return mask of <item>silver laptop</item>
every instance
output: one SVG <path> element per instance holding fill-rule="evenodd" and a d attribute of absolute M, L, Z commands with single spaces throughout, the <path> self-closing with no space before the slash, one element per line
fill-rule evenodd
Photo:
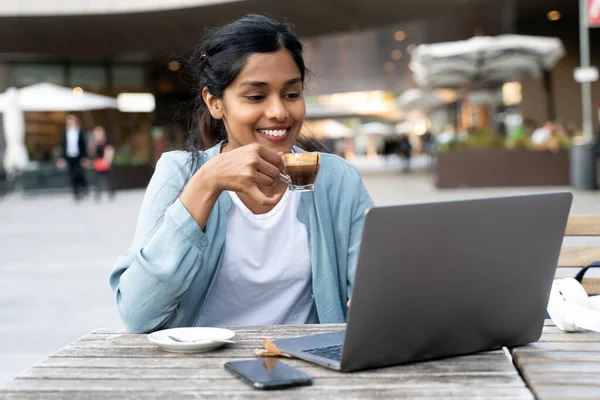
<path fill-rule="evenodd" d="M 554 276 L 572 199 L 570 192 L 552 193 L 371 208 L 366 214 L 351 305 L 345 332 L 313 335 L 274 341 L 280 349 L 297 357 L 340 371 L 353 371 L 445 357 L 526 344 L 538 340 L 542 331 L 552 281 Z"/>

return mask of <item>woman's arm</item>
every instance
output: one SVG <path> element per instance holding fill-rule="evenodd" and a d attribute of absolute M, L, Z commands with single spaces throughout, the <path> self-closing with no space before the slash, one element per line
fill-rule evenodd
<path fill-rule="evenodd" d="M 351 298 L 360 246 L 364 221 L 365 212 L 374 205 L 372 200 L 359 176 L 355 195 L 353 199 L 352 217 L 350 229 L 350 238 L 348 250 L 348 267 L 347 271 L 348 283 L 348 288 L 347 295 L 349 299 Z"/>
<path fill-rule="evenodd" d="M 105 162 L 109 165 L 111 165 L 114 158 L 114 147 L 110 145 L 106 145 L 105 148 L 104 152 L 104 156 L 103 158 Z"/>
<path fill-rule="evenodd" d="M 116 296 L 117 307 L 127 329 L 133 333 L 149 332 L 167 326 L 176 313 L 179 300 L 191 283 L 198 270 L 202 268 L 203 254 L 208 245 L 208 240 L 198 224 L 183 205 L 178 198 L 174 201 L 181 189 L 189 172 L 189 163 L 182 162 L 183 153 L 168 153 L 163 155 L 157 164 L 155 172 L 147 188 L 141 208 L 134 240 L 128 252 L 120 257 L 115 268 L 110 277 L 110 284 Z"/>

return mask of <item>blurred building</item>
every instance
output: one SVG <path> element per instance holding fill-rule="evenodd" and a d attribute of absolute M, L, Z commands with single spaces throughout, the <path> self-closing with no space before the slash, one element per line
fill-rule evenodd
<path fill-rule="evenodd" d="M 416 87 L 408 67 L 410 47 L 419 44 L 466 39 L 474 35 L 494 35 L 502 33 L 516 33 L 560 37 L 567 49 L 567 55 L 546 80 L 522 79 L 520 108 L 524 117 L 540 126 L 547 117 L 544 85 L 552 85 L 556 114 L 564 120 L 581 124 L 580 89 L 571 75 L 578 62 L 578 6 L 575 0 L 424 0 L 414 1 L 360 0 L 143 0 L 48 0 L 44 1 L 12 0 L 0 2 L 0 76 L 0 91 L 12 86 L 21 87 L 40 82 L 48 82 L 113 96 L 126 92 L 153 93 L 157 108 L 151 113 L 124 113 L 106 110 L 82 113 L 81 117 L 85 128 L 98 124 L 105 126 L 120 155 L 116 162 L 150 162 L 163 148 L 183 146 L 186 131 L 185 116 L 189 114 L 190 91 L 183 81 L 181 60 L 186 51 L 199 42 L 206 28 L 230 21 L 247 13 L 264 13 L 293 24 L 305 43 L 308 65 L 312 70 L 308 87 L 311 103 L 334 102 L 341 107 L 351 105 L 357 115 L 363 114 L 393 119 L 382 100 L 380 110 L 371 103 L 356 103 L 356 98 L 373 98 L 367 94 L 378 92 L 390 93 L 389 102 L 405 90 Z M 58 143 L 65 113 L 27 113 L 27 145 L 33 160 L 51 161 Z M 324 100 L 319 96 L 364 91 L 366 96 L 329 97 Z M 600 49 L 600 29 L 591 34 L 591 49 Z M 600 88 L 593 84 L 594 104 L 600 104 Z M 593 50 L 592 64 L 600 64 L 600 51 Z"/>

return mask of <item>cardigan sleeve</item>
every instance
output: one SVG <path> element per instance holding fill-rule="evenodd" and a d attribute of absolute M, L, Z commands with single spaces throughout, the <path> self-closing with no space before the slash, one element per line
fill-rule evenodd
<path fill-rule="evenodd" d="M 179 301 L 202 266 L 203 254 L 209 243 L 205 234 L 177 197 L 186 181 L 186 177 L 189 172 L 189 163 L 181 163 L 181 153 L 165 153 L 158 162 L 153 176 L 149 184 L 144 197 L 133 242 L 128 251 L 120 257 L 109 279 L 110 285 L 116 297 L 117 308 L 126 327 L 131 333 L 144 333 L 153 331 L 168 325 L 176 315 Z"/>
<path fill-rule="evenodd" d="M 350 229 L 350 237 L 348 251 L 348 263 L 347 276 L 348 280 L 347 293 L 348 298 L 351 298 L 359 252 L 362 235 L 365 214 L 368 209 L 373 207 L 373 202 L 357 171 L 356 173 L 357 177 L 356 192 L 352 199 L 353 199 L 351 220 Z"/>

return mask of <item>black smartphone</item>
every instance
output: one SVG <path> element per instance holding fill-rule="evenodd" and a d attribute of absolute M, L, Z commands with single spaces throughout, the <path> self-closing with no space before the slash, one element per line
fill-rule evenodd
<path fill-rule="evenodd" d="M 275 358 L 262 358 L 250 360 L 229 362 L 225 363 L 225 369 L 255 388 L 260 389 L 277 389 L 298 386 L 312 385 L 312 378 L 306 374 L 283 362 Z"/>

